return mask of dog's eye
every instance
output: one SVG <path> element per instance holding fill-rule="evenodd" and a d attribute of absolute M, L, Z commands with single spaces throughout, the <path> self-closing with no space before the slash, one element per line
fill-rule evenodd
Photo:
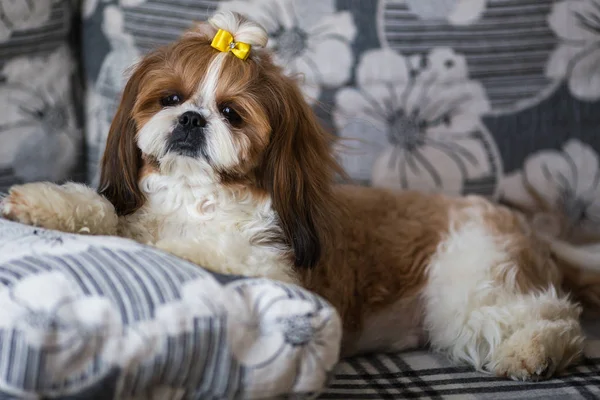
<path fill-rule="evenodd" d="M 169 107 L 177 105 L 181 103 L 182 101 L 181 96 L 177 94 L 171 94 L 160 99 L 160 102 L 163 107 Z"/>
<path fill-rule="evenodd" d="M 238 113 L 230 106 L 223 106 L 221 110 L 222 115 L 233 125 L 236 125 L 242 122 L 242 120 Z"/>

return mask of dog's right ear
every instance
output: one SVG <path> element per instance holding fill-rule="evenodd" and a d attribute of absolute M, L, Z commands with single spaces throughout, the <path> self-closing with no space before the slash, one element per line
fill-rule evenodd
<path fill-rule="evenodd" d="M 127 215 L 133 213 L 143 205 L 145 198 L 138 186 L 138 176 L 142 163 L 142 154 L 136 143 L 137 126 L 132 114 L 136 99 L 138 95 L 140 83 L 144 70 L 139 65 L 134 71 L 127 83 L 123 92 L 119 107 L 110 127 L 106 145 L 101 164 L 100 184 L 98 189 L 99 193 L 108 199 L 114 206 L 118 215 Z"/>

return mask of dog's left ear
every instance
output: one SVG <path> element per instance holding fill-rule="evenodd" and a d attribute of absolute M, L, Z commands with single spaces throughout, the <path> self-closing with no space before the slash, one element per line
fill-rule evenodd
<path fill-rule="evenodd" d="M 267 87 L 265 95 L 270 101 L 266 108 L 272 128 L 270 142 L 258 172 L 259 183 L 270 195 L 288 241 L 293 248 L 296 266 L 310 268 L 320 261 L 324 248 L 331 248 L 332 237 L 336 229 L 336 215 L 339 210 L 332 191 L 332 184 L 336 173 L 343 173 L 332 152 L 334 136 L 327 133 L 322 127 L 294 81 L 284 76 L 277 76 L 267 81 L 274 82 L 271 87 Z"/>
<path fill-rule="evenodd" d="M 111 124 L 104 153 L 101 162 L 101 173 L 98 191 L 114 205 L 118 215 L 129 215 L 141 207 L 145 200 L 143 195 L 138 186 L 138 176 L 142 163 L 142 155 L 135 139 L 137 128 L 132 114 L 144 69 L 140 63 L 134 70 L 123 91 L 120 104 Z"/>

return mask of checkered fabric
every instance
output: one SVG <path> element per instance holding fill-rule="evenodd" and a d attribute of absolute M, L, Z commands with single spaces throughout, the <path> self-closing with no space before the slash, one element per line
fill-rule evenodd
<path fill-rule="evenodd" d="M 600 399 L 600 321 L 586 321 L 585 326 L 588 340 L 583 361 L 558 378 L 542 382 L 519 382 L 502 379 L 476 372 L 468 366 L 457 366 L 441 355 L 425 351 L 418 351 L 387 355 L 383 354 L 346 360 L 337 366 L 335 379 L 320 399 L 430 399 L 434 400 L 459 399 L 486 399 L 551 399 Z"/>

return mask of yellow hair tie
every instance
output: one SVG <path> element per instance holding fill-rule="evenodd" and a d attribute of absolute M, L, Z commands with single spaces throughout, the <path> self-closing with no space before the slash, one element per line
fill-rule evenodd
<path fill-rule="evenodd" d="M 211 45 L 214 48 L 222 52 L 231 52 L 240 59 L 245 60 L 248 58 L 251 49 L 251 45 L 246 43 L 240 42 L 235 42 L 232 34 L 225 30 L 219 29 L 213 39 Z"/>

